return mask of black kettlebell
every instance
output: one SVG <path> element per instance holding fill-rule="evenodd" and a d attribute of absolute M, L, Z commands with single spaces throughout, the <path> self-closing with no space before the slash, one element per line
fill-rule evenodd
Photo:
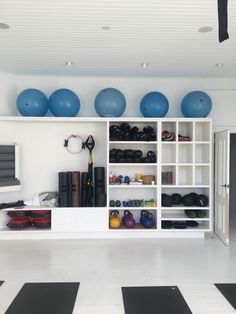
<path fill-rule="evenodd" d="M 196 200 L 196 206 L 201 207 L 206 207 L 208 205 L 209 201 L 209 199 L 206 195 L 200 194 L 201 195 L 197 195 Z"/>
<path fill-rule="evenodd" d="M 149 158 L 151 163 L 155 163 L 156 161 L 156 156 L 155 152 L 151 151 L 148 151 L 147 156 L 147 158 Z"/>
<path fill-rule="evenodd" d="M 138 134 L 138 141 L 145 141 L 145 133 L 142 131 L 141 130 Z"/>
<path fill-rule="evenodd" d="M 109 156 L 112 157 L 116 158 L 114 157 L 116 157 L 117 149 L 111 149 L 109 152 Z"/>

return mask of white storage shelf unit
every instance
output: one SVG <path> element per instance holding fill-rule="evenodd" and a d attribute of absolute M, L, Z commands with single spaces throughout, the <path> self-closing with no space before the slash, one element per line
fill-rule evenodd
<path fill-rule="evenodd" d="M 22 185 L 22 192 L 0 193 L 0 203 L 14 200 L 27 199 L 37 193 L 49 190 L 57 190 L 57 172 L 62 171 L 87 171 L 87 150 L 78 155 L 69 154 L 63 146 L 63 140 L 72 134 L 77 134 L 85 138 L 91 133 L 95 138 L 96 144 L 94 152 L 94 166 L 106 166 L 107 182 L 107 206 L 103 208 L 51 208 L 52 224 L 51 229 L 41 230 L 11 231 L 6 226 L 8 219 L 7 210 L 0 211 L 0 238 L 19 238 L 27 233 L 32 237 L 44 237 L 48 238 L 69 237 L 164 237 L 168 236 L 191 237 L 203 236 L 205 232 L 212 230 L 212 134 L 211 119 L 165 118 L 161 119 L 135 118 L 61 118 L 45 117 L 41 118 L 21 117 L 0 117 L 0 141 L 16 142 L 20 147 L 20 174 Z M 109 141 L 109 127 L 114 124 L 119 124 L 126 122 L 141 129 L 145 126 L 152 126 L 157 134 L 156 141 L 147 142 L 143 141 Z M 111 148 L 122 149 L 141 149 L 145 154 L 150 150 L 154 151 L 158 157 L 156 163 L 109 163 L 109 152 Z M 208 195 L 209 203 L 207 207 L 203 208 L 179 206 L 162 207 L 161 200 L 161 193 L 169 194 L 178 193 L 182 195 L 193 192 Z M 109 185 L 109 173 L 132 176 L 136 173 L 155 175 L 156 181 L 154 185 L 128 186 L 115 186 Z M 206 214 L 204 218 L 192 219 L 199 223 L 198 228 L 188 228 L 184 230 L 173 229 L 169 230 L 162 229 L 162 222 L 167 220 L 176 221 L 192 220 L 185 215 L 185 209 L 204 210 Z M 129 209 L 133 214 L 137 224 L 134 229 L 125 229 L 123 225 L 117 230 L 109 228 L 109 214 L 112 209 L 119 209 L 122 218 L 124 210 Z M 122 206 L 118 208 L 108 206 L 111 199 L 123 201 L 130 199 L 154 199 L 157 206 L 148 206 L 144 208 L 136 207 L 127 208 Z M 139 222 L 140 214 L 142 209 L 146 209 L 153 213 L 155 225 L 152 229 L 145 229 Z M 170 142 L 162 141 L 162 134 L 165 130 L 176 133 L 175 140 Z M 162 172 L 171 172 L 171 182 L 162 182 Z M 178 134 L 188 136 L 192 139 L 186 142 L 178 141 Z"/>

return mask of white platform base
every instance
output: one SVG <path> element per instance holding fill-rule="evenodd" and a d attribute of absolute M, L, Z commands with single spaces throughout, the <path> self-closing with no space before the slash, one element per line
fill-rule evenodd
<path fill-rule="evenodd" d="M 205 238 L 205 232 L 179 232 L 181 231 L 175 232 L 167 232 L 151 233 L 141 232 L 137 233 L 127 232 L 122 233 L 122 232 L 117 233 L 115 232 L 107 232 L 91 233 L 93 232 L 88 233 L 84 232 L 78 233 L 74 233 L 62 232 L 58 233 L 47 231 L 38 231 L 40 232 L 35 231 L 29 234 L 29 232 L 25 231 L 13 231 L 9 232 L 0 234 L 0 240 L 16 240 L 23 239 L 21 240 L 44 239 L 94 239 L 115 238 L 120 239 L 124 238 L 125 239 L 130 238 L 128 239 L 140 238 L 144 239 L 146 238 L 151 239 L 166 238 Z"/>

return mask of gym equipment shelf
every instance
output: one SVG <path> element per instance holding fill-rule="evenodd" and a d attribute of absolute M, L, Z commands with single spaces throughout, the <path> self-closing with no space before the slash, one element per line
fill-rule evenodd
<path fill-rule="evenodd" d="M 155 175 L 155 185 L 106 185 L 107 198 L 107 207 L 93 208 L 50 208 L 52 225 L 50 229 L 43 230 L 35 228 L 19 231 L 14 231 L 7 228 L 6 224 L 9 219 L 7 212 L 13 209 L 7 209 L 0 211 L 0 239 L 16 238 L 49 238 L 134 237 L 203 237 L 205 232 L 212 230 L 212 132 L 211 119 L 203 118 L 130 118 L 72 117 L 9 117 L 0 117 L 0 141 L 17 142 L 21 149 L 21 153 L 19 162 L 21 171 L 21 191 L 13 191 L 9 193 L 1 193 L 1 202 L 5 202 L 19 199 L 29 199 L 35 194 L 40 192 L 57 190 L 57 171 L 72 171 L 77 170 L 86 171 L 88 154 L 84 151 L 78 155 L 69 154 L 63 147 L 63 140 L 71 134 L 77 134 L 84 138 L 90 134 L 94 135 L 96 143 L 94 154 L 94 166 L 102 166 L 106 167 L 107 182 L 110 173 L 134 176 L 136 172 L 148 175 Z M 136 217 L 136 221 L 139 222 L 140 212 L 146 209 L 154 214 L 156 226 L 152 229 L 146 229 L 138 223 L 135 229 L 109 229 L 108 223 L 110 210 L 118 209 L 121 213 L 126 209 L 131 211 Z M 109 127 L 113 124 L 119 125 L 125 122 L 140 128 L 151 126 L 156 133 L 157 141 L 109 141 Z M 192 192 L 209 196 L 209 205 L 203 208 L 179 206 L 161 207 L 161 193 L 179 193 L 183 195 Z M 110 148 L 143 150 L 144 154 L 150 150 L 155 151 L 157 158 L 157 163 L 109 163 L 109 152 Z M 184 230 L 173 229 L 167 230 L 161 228 L 161 222 L 167 220 L 192 220 L 181 212 L 187 209 L 205 210 L 207 217 L 200 220 L 200 225 L 196 228 L 188 228 Z M 109 200 L 128 200 L 131 199 L 156 200 L 157 207 L 109 207 Z M 162 141 L 162 131 L 175 132 L 175 141 Z M 172 172 L 172 184 L 162 183 L 162 172 Z M 41 208 L 28 207 L 19 210 L 36 210 L 49 208 Z M 179 140 L 178 134 L 191 140 Z"/>

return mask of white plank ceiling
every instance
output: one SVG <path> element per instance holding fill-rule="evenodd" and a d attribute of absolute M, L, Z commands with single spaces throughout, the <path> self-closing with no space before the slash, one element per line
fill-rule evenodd
<path fill-rule="evenodd" d="M 0 23 L 5 23 L 9 25 L 10 29 L 0 29 L 0 70 L 20 73 L 41 74 L 88 75 L 124 75 L 147 76 L 236 76 L 236 0 L 229 0 L 229 27 L 230 39 L 220 44 L 218 38 L 217 0 L 37 0 L 0 0 Z M 214 30 L 209 33 L 199 33 L 198 29 L 204 26 L 211 26 Z M 73 61 L 74 65 L 70 67 L 64 65 L 66 61 Z M 142 68 L 141 63 L 148 62 L 148 67 Z M 216 63 L 222 63 L 225 65 L 220 68 L 216 67 Z M 102 27 L 109 27 L 108 31 Z"/>

